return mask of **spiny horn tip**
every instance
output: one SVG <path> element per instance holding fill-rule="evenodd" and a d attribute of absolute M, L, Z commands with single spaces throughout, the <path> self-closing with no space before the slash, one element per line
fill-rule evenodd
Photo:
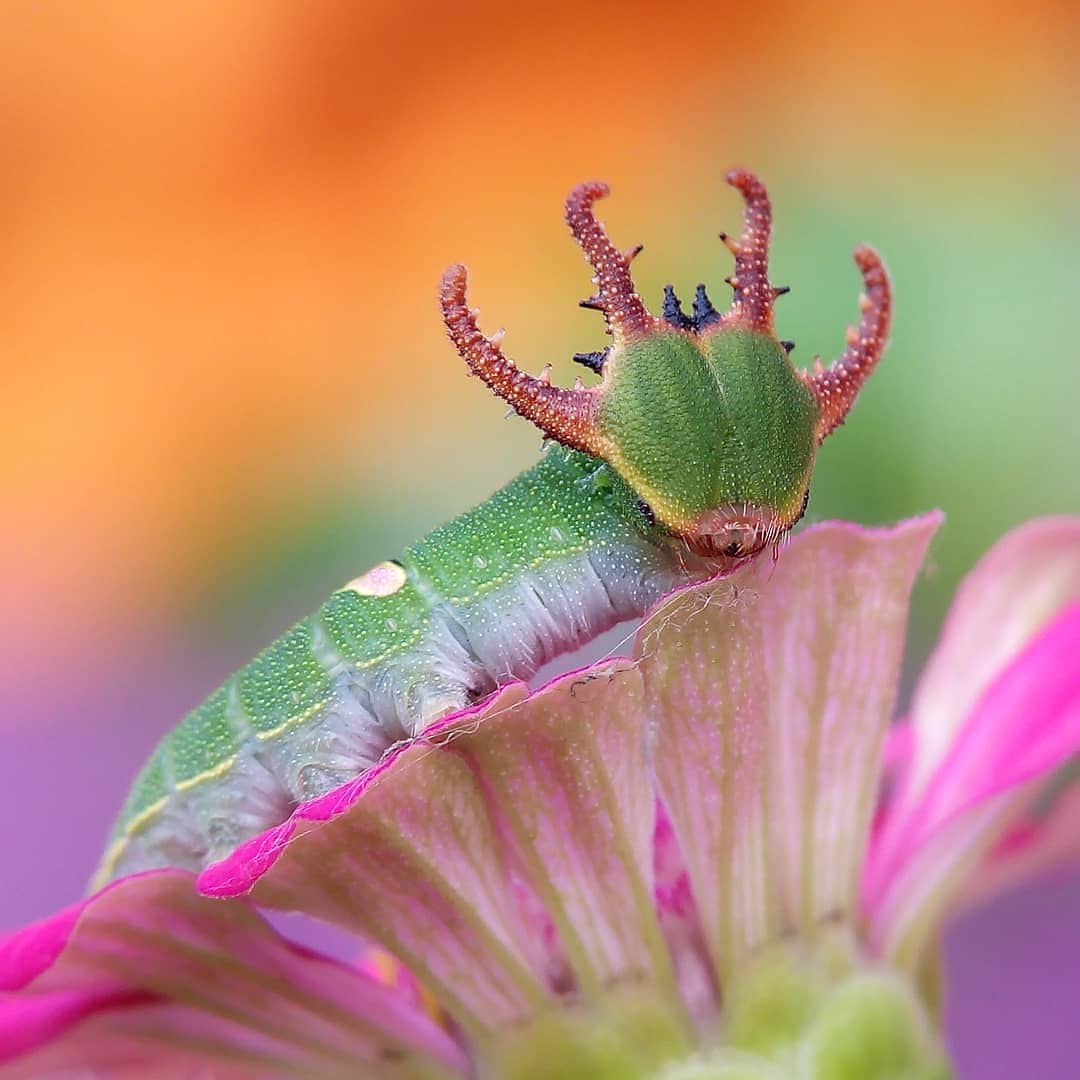
<path fill-rule="evenodd" d="M 441 279 L 440 292 L 444 300 L 451 297 L 455 298 L 463 292 L 467 281 L 467 268 L 461 264 L 452 264 L 446 268 Z"/>
<path fill-rule="evenodd" d="M 567 199 L 567 207 L 578 207 L 587 208 L 594 200 L 610 196 L 610 187 L 605 181 L 588 181 L 579 184 L 573 188 Z"/>
<path fill-rule="evenodd" d="M 871 269 L 883 267 L 883 261 L 874 248 L 867 245 L 858 245 L 854 250 L 854 259 L 859 269 L 865 272 Z"/>

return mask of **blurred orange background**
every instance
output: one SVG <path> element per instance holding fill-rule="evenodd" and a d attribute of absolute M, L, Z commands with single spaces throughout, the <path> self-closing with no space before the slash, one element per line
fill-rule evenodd
<path fill-rule="evenodd" d="M 1077 7 L 1074 3 L 701 4 L 660 14 L 652 3 L 530 5 L 145 0 L 133 4 L 7 5 L 0 14 L 0 215 L 4 526 L 0 564 L 4 765 L 36 778 L 4 811 L 24 818 L 14 853 L 21 880 L 42 880 L 31 858 L 64 827 L 78 834 L 62 871 L 8 899 L 0 923 L 12 923 L 74 898 L 132 771 L 160 734 L 231 669 L 350 576 L 483 497 L 536 457 L 538 437 L 466 375 L 440 329 L 435 290 L 445 264 L 466 261 L 484 328 L 509 327 L 505 348 L 530 371 L 554 360 L 556 379 L 572 380 L 570 353 L 603 344 L 600 318 L 575 306 L 589 288 L 588 272 L 561 224 L 561 201 L 574 182 L 599 176 L 615 189 L 601 211 L 619 245 L 647 244 L 634 272 L 654 307 L 667 280 L 685 294 L 707 279 L 721 307 L 729 259 L 715 233 L 738 225 L 740 204 L 721 179 L 730 164 L 751 166 L 769 183 L 777 217 L 773 280 L 794 286 L 778 314 L 781 336 L 797 338 L 796 361 L 838 353 L 859 292 L 850 249 L 864 240 L 883 250 L 896 278 L 898 314 L 891 354 L 818 464 L 811 514 L 881 521 L 941 504 L 951 517 L 915 620 L 923 654 L 957 577 L 1008 526 L 1036 513 L 1080 510 L 1076 287 Z M 63 798 L 65 751 L 94 798 L 77 824 Z"/>
<path fill-rule="evenodd" d="M 86 661 L 207 582 L 208 564 L 258 538 L 296 506 L 370 492 L 410 505 L 450 486 L 428 523 L 483 496 L 536 448 L 528 428 L 494 423 L 498 407 L 464 373 L 442 336 L 433 295 L 443 265 L 465 259 L 488 326 L 509 325 L 509 348 L 529 367 L 599 343 L 597 319 L 574 308 L 589 281 L 560 223 L 560 201 L 571 183 L 599 174 L 616 188 L 604 214 L 622 243 L 650 240 L 639 270 L 654 301 L 658 283 L 727 273 L 715 232 L 737 220 L 738 202 L 719 182 L 727 163 L 748 163 L 769 180 L 778 209 L 777 262 L 797 243 L 788 221 L 798 200 L 826 199 L 842 224 L 816 254 L 844 287 L 828 296 L 803 276 L 781 317 L 786 333 L 798 333 L 798 297 L 836 313 L 826 339 L 801 344 L 796 358 L 837 349 L 858 289 L 847 252 L 911 209 L 886 195 L 897 187 L 940 229 L 943 203 L 1011 198 L 1014 213 L 1074 182 L 1076 114 L 1075 5 L 706 5 L 658 17 L 650 4 L 551 5 L 534 17 L 501 4 L 197 2 L 91 6 L 11 5 L 0 19 L 0 132 L 4 145 L 0 317 L 4 340 L 4 572 L 19 627 L 11 645 L 33 655 L 45 644 Z M 1006 296 L 1027 285 L 1051 290 L 1064 269 L 1016 264 L 1005 236 L 1016 223 L 1003 220 L 999 272 Z M 918 283 L 898 281 L 899 298 L 948 271 L 962 289 L 963 267 L 943 267 L 928 250 Z M 934 365 L 971 364 L 975 356 L 940 356 Z M 1016 356 L 1030 378 L 1039 376 L 1036 358 Z M 1043 319 L 1014 305 L 1012 319 Z"/>

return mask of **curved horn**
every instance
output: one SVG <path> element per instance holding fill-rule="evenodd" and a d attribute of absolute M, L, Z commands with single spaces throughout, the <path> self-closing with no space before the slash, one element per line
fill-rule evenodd
<path fill-rule="evenodd" d="M 519 415 L 531 421 L 548 436 L 565 445 L 596 456 L 601 456 L 603 443 L 596 426 L 596 413 L 599 399 L 597 388 L 572 390 L 551 386 L 546 372 L 539 378 L 526 374 L 504 356 L 495 340 L 485 337 L 478 328 L 475 313 L 466 304 L 467 273 L 462 265 L 447 268 L 442 280 L 440 295 L 444 321 L 449 337 L 473 374 L 477 375 L 499 396 L 508 402 Z"/>
<path fill-rule="evenodd" d="M 816 398 L 820 411 L 817 433 L 819 443 L 843 422 L 860 389 L 882 356 L 890 325 L 892 301 L 890 281 L 880 256 L 869 246 L 855 248 L 854 257 L 863 277 L 865 289 L 859 300 L 862 313 L 858 329 L 850 326 L 847 331 L 847 345 L 841 357 L 826 369 L 818 362 L 813 373 L 802 373 L 804 379 Z"/>
<path fill-rule="evenodd" d="M 726 181 L 741 193 L 745 202 L 743 229 L 738 243 L 722 232 L 720 238 L 735 257 L 735 273 L 726 281 L 735 289 L 731 308 L 723 317 L 723 323 L 729 326 L 736 322 L 756 331 L 773 333 L 773 300 L 790 290 L 772 286 L 768 278 L 768 256 L 771 233 L 771 204 L 765 187 L 755 174 L 743 169 L 733 169 L 726 175 Z"/>
<path fill-rule="evenodd" d="M 635 289 L 630 272 L 630 260 L 642 250 L 640 246 L 624 254 L 614 247 L 603 228 L 594 215 L 593 206 L 596 199 L 608 196 L 610 188 L 599 181 L 578 185 L 569 195 L 566 204 L 566 219 L 572 233 L 595 272 L 593 280 L 598 287 L 595 295 L 581 302 L 582 306 L 602 311 L 609 330 L 617 344 L 653 331 L 659 327 L 658 321 L 649 313 Z"/>

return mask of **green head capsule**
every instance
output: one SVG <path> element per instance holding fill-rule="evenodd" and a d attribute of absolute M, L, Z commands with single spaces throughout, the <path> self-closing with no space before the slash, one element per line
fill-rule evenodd
<path fill-rule="evenodd" d="M 791 344 L 777 339 L 772 303 L 788 289 L 771 285 L 767 274 L 772 208 L 763 184 L 750 172 L 733 169 L 726 178 L 745 198 L 744 227 L 739 241 L 720 235 L 735 258 L 730 309 L 721 315 L 700 285 L 689 315 L 668 287 L 660 318 L 649 312 L 634 288 L 629 265 L 641 247 L 623 253 L 613 246 L 593 212 L 594 201 L 609 192 L 600 182 L 581 185 L 567 198 L 567 222 L 594 270 L 595 293 L 581 304 L 602 311 L 613 342 L 606 350 L 574 357 L 601 375 L 599 386 L 553 387 L 547 373 L 530 377 L 504 356 L 496 339 L 483 336 L 465 299 L 466 273 L 462 266 L 449 267 L 442 282 L 442 308 L 449 335 L 471 370 L 549 437 L 608 462 L 648 507 L 657 525 L 698 554 L 723 560 L 743 560 L 778 542 L 804 513 L 817 445 L 845 418 L 860 388 L 884 351 L 891 310 L 890 285 L 881 260 L 871 248 L 857 247 L 854 257 L 865 281 L 860 325 L 849 329 L 844 354 L 827 369 L 817 362 L 812 373 L 794 369 L 789 358 Z"/>

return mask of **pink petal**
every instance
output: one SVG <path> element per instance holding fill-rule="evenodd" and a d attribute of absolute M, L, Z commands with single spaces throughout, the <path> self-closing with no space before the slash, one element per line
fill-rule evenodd
<path fill-rule="evenodd" d="M 915 797 L 910 787 L 886 813 L 869 858 L 863 885 L 864 908 L 872 922 L 873 939 L 882 951 L 914 966 L 945 912 L 985 853 L 1053 776 L 1080 748 L 1080 603 L 1063 611 L 986 687 L 943 758 Z"/>
<path fill-rule="evenodd" d="M 658 802 L 654 841 L 654 890 L 661 928 L 670 950 L 681 995 L 691 1016 L 703 1032 L 710 1032 L 714 1027 L 720 1001 L 720 992 L 691 889 L 689 877 L 671 820 L 663 804 Z"/>
<path fill-rule="evenodd" d="M 708 943 L 722 980 L 744 954 L 782 932 L 853 912 L 858 873 L 872 814 L 882 742 L 893 706 L 912 584 L 941 516 L 935 513 L 890 529 L 870 530 L 831 522 L 801 533 L 774 567 L 759 564 L 720 582 L 684 590 L 668 600 L 639 637 L 638 654 L 655 727 L 654 761 L 662 797 L 678 836 Z M 654 647 L 652 626 L 667 632 L 662 650 Z"/>
<path fill-rule="evenodd" d="M 958 588 L 939 642 L 920 679 L 913 696 L 912 719 L 916 729 L 916 755 L 904 798 L 912 801 L 948 751 L 953 739 L 990 683 L 1048 621 L 1069 604 L 1080 601 L 1080 516 L 1038 519 L 1010 532 L 989 550 Z"/>
<path fill-rule="evenodd" d="M 201 889 L 213 895 L 231 895 L 254 886 L 253 897 L 265 906 L 302 909 L 379 942 L 415 972 L 467 1033 L 479 1043 L 487 1031 L 553 1006 L 570 979 L 580 995 L 598 994 L 619 979 L 648 983 L 677 997 L 671 963 L 658 924 L 652 896 L 653 791 L 647 765 L 645 719 L 640 675 L 629 661 L 615 661 L 561 677 L 527 698 L 523 686 L 510 686 L 480 708 L 452 718 L 396 754 L 381 770 L 317 803 L 302 807 L 271 843 L 259 838 L 201 876 Z M 539 929 L 538 906 L 556 939 L 553 945 Z"/>
<path fill-rule="evenodd" d="M 892 724 L 888 730 L 882 750 L 881 771 L 876 798 L 875 819 L 872 828 L 873 837 L 877 838 L 889 810 L 894 803 L 915 751 L 915 732 L 910 722 L 902 720 Z"/>
<path fill-rule="evenodd" d="M 908 768 L 915 751 L 915 733 L 910 721 L 904 720 L 893 724 L 887 734 L 882 757 L 882 767 L 886 776 L 898 776 L 903 774 Z"/>
<path fill-rule="evenodd" d="M 99 1011 L 143 1004 L 154 999 L 143 994 L 122 989 L 103 988 L 99 990 L 64 990 L 48 991 L 33 995 L 0 995 L 0 1062 L 13 1060 L 62 1035 L 72 1026 Z"/>
<path fill-rule="evenodd" d="M 1010 829 L 985 856 L 970 879 L 964 882 L 952 906 L 954 910 L 979 904 L 993 896 L 1080 861 L 1080 788 L 1075 785 L 1060 794 L 1046 811 L 1031 811 Z"/>
<path fill-rule="evenodd" d="M 243 901 L 213 902 L 196 894 L 190 874 L 166 869 L 123 879 L 77 906 L 14 935 L 0 948 L 0 985 L 8 991 L 0 1000 L 0 1060 L 16 1061 L 19 1074 L 38 1075 L 47 1069 L 144 1067 L 155 1076 L 183 1065 L 234 1063 L 239 1074 L 252 1070 L 322 1074 L 350 1066 L 381 1075 L 437 1064 L 463 1072 L 466 1064 L 459 1047 L 431 1018 L 388 987 L 348 967 L 291 946 Z"/>
<path fill-rule="evenodd" d="M 87 900 L 72 905 L 55 915 L 10 934 L 0 942 L 0 991 L 14 991 L 20 989 L 53 964 L 66 945 L 75 926 L 87 905 Z"/>

